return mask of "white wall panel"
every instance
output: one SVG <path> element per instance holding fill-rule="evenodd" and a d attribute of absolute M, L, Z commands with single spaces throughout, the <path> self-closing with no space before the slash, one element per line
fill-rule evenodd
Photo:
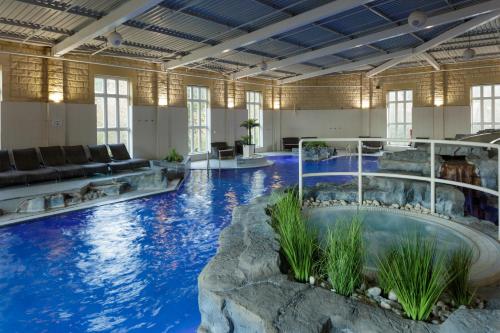
<path fill-rule="evenodd" d="M 133 136 L 132 140 L 133 146 L 133 153 L 134 157 L 153 159 L 157 154 L 156 144 L 157 138 L 156 133 L 157 127 L 157 123 L 156 119 L 157 115 L 157 108 L 154 106 L 134 106 L 132 113 L 133 122 L 132 125 Z"/>

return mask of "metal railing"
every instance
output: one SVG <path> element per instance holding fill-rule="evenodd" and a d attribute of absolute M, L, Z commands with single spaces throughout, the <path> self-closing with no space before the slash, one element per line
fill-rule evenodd
<path fill-rule="evenodd" d="M 500 145 L 489 143 L 482 143 L 462 141 L 442 140 L 412 139 L 376 138 L 313 138 L 309 139 L 301 139 L 299 142 L 299 197 L 302 203 L 303 195 L 303 178 L 330 176 L 353 176 L 358 178 L 358 205 L 362 205 L 363 199 L 363 176 L 394 178 L 407 179 L 430 182 L 430 210 L 431 214 L 435 214 L 435 209 L 436 183 L 457 186 L 487 193 L 496 196 L 498 200 L 499 225 L 500 225 Z M 436 178 L 435 163 L 435 148 L 436 144 L 443 145 L 474 147 L 493 149 L 498 151 L 498 159 L 497 190 L 471 184 L 444 179 Z M 417 143 L 430 144 L 430 168 L 431 172 L 429 177 L 393 173 L 363 172 L 362 164 L 363 160 L 363 142 L 400 142 L 406 145 Z M 346 143 L 357 143 L 358 170 L 354 172 L 325 172 L 303 173 L 302 147 L 304 142 L 317 142 L 315 141 Z M 499 226 L 498 239 L 500 240 L 500 228 Z"/>

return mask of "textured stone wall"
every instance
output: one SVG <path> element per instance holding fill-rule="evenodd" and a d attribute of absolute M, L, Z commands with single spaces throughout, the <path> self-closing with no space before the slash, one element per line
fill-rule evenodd
<path fill-rule="evenodd" d="M 0 60 L 3 70 L 4 88 L 3 99 L 9 101 L 48 101 L 53 93 L 61 93 L 66 103 L 93 103 L 93 79 L 95 75 L 103 75 L 127 77 L 132 83 L 134 105 L 153 106 L 159 104 L 186 107 L 186 85 L 196 85 L 209 87 L 212 108 L 245 108 L 246 91 L 250 90 L 263 92 L 265 109 L 302 110 L 323 110 L 384 108 L 387 91 L 399 89 L 410 89 L 414 91 L 414 107 L 431 107 L 435 105 L 456 106 L 469 106 L 469 93 L 471 85 L 500 83 L 500 60 L 479 61 L 442 66 L 445 71 L 436 72 L 430 67 L 391 69 L 373 78 L 369 78 L 363 73 L 341 74 L 309 79 L 282 87 L 277 87 L 276 82 L 251 78 L 235 82 L 215 73 L 193 70 L 180 69 L 165 74 L 154 72 L 160 69 L 159 65 L 138 61 L 99 56 L 71 56 L 73 60 L 89 61 L 122 66 L 131 66 L 138 69 L 121 68 L 19 55 L 1 55 Z M 35 55 L 44 55 L 49 53 L 47 48 L 4 42 L 0 42 L 0 50 L 28 53 Z"/>

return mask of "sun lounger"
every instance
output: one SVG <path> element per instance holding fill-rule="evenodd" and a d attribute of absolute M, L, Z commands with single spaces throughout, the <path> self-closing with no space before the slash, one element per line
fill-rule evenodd
<path fill-rule="evenodd" d="M 63 151 L 60 146 L 52 146 L 48 147 L 39 147 L 40 155 L 41 155 L 43 164 L 47 167 L 51 167 L 57 171 L 60 179 L 76 178 L 85 176 L 84 170 L 81 166 L 74 164 L 67 164 L 64 156 Z"/>
<path fill-rule="evenodd" d="M 29 148 L 27 149 L 16 149 L 12 150 L 12 152 L 15 168 L 20 172 L 26 176 L 26 182 L 29 183 L 56 180 L 58 179 L 58 173 L 55 169 L 48 167 L 44 167 L 42 166 L 38 157 L 38 154 L 35 148 Z"/>
<path fill-rule="evenodd" d="M 65 156 L 67 163 L 74 164 L 81 166 L 84 170 L 85 176 L 91 176 L 97 174 L 107 174 L 109 169 L 106 163 L 90 162 L 82 145 L 77 145 L 73 146 L 64 146 L 63 148 Z"/>
<path fill-rule="evenodd" d="M 13 169 L 10 161 L 9 154 L 7 150 L 0 150 L 0 187 L 1 187 L 26 184 L 26 175 L 23 173 Z"/>

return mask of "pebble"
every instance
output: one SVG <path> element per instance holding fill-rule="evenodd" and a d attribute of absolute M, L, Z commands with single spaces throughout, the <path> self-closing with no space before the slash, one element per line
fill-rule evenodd
<path fill-rule="evenodd" d="M 402 312 L 399 310 L 395 308 L 392 308 L 392 311 L 396 314 L 400 316 L 402 316 Z"/>
<path fill-rule="evenodd" d="M 392 308 L 390 304 L 387 301 L 383 300 L 380 303 L 380 307 L 384 308 L 385 309 L 390 310 Z"/>
<path fill-rule="evenodd" d="M 380 204 L 377 200 L 373 200 L 372 204 L 375 206 L 380 206 Z"/>
<path fill-rule="evenodd" d="M 367 294 L 372 297 L 380 296 L 381 292 L 381 289 L 378 287 L 372 287 L 367 290 Z"/>
<path fill-rule="evenodd" d="M 366 290 L 366 286 L 365 282 L 363 282 L 360 287 L 359 289 L 362 291 L 365 291 Z"/>
<path fill-rule="evenodd" d="M 326 283 L 325 282 L 321 282 L 320 286 L 323 288 L 326 288 Z"/>
<path fill-rule="evenodd" d="M 398 299 L 396 293 L 392 290 L 391 290 L 388 295 L 389 300 L 393 301 L 397 301 Z"/>
<path fill-rule="evenodd" d="M 402 305 L 399 303 L 394 301 L 388 300 L 388 303 L 392 306 L 390 307 L 395 308 L 399 310 L 402 310 Z"/>
<path fill-rule="evenodd" d="M 440 324 L 440 321 L 435 319 L 433 321 L 432 319 L 432 324 L 436 324 L 436 325 Z"/>
<path fill-rule="evenodd" d="M 312 285 L 316 284 L 315 283 L 315 277 L 314 276 L 310 276 L 309 279 L 309 283 Z"/>
<path fill-rule="evenodd" d="M 461 305 L 457 308 L 460 309 L 466 309 L 468 308 L 464 305 Z"/>
<path fill-rule="evenodd" d="M 347 202 L 345 200 L 341 200 L 340 202 L 342 206 L 343 204 L 343 206 L 347 205 Z"/>

